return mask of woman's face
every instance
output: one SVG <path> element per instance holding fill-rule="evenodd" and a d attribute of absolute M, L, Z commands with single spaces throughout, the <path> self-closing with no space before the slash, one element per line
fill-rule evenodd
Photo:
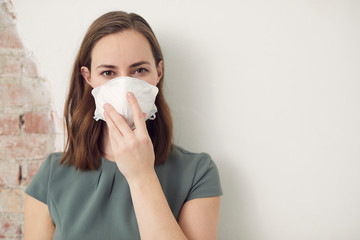
<path fill-rule="evenodd" d="M 156 86 L 162 76 L 163 63 L 161 60 L 157 66 L 152 53 L 150 45 L 146 38 L 139 32 L 132 30 L 124 30 L 126 31 L 108 35 L 100 39 L 95 45 L 92 51 L 91 70 L 83 66 L 81 70 L 82 75 L 91 87 L 95 88 L 114 78 L 122 76 L 128 76 L 143 80 Z"/>

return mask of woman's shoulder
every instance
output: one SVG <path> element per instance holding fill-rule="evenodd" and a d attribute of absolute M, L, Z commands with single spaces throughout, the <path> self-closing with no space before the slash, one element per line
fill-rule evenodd
<path fill-rule="evenodd" d="M 29 195 L 33 197 L 46 204 L 47 204 L 48 194 L 48 189 L 52 181 L 51 182 L 53 172 L 54 172 L 58 171 L 56 170 L 62 167 L 60 165 L 62 153 L 52 153 L 47 156 L 47 157 L 42 163 L 36 173 L 31 180 L 29 185 L 27 187 L 25 192 Z"/>
<path fill-rule="evenodd" d="M 167 160 L 163 166 L 157 169 L 158 175 L 161 182 L 165 182 L 172 188 L 177 189 L 178 192 L 183 192 L 186 196 L 184 202 L 195 198 L 217 196 L 222 195 L 219 173 L 216 165 L 208 153 L 202 152 L 198 153 L 187 150 L 174 144 L 172 150 Z M 170 191 L 168 188 L 166 191 Z"/>
<path fill-rule="evenodd" d="M 43 165 L 45 165 L 45 167 L 53 169 L 55 168 L 56 169 L 62 167 L 61 160 L 63 153 L 64 152 L 54 152 L 49 154 L 42 164 Z"/>
<path fill-rule="evenodd" d="M 48 173 L 50 178 L 55 174 L 66 174 L 75 171 L 75 168 L 71 165 L 69 165 L 65 163 L 61 163 L 62 155 L 63 157 L 63 152 L 54 152 L 49 154 L 42 164 L 38 172 L 46 172 Z"/>
<path fill-rule="evenodd" d="M 196 152 L 190 151 L 182 147 L 177 145 L 173 145 L 172 152 L 171 150 L 170 158 L 172 157 L 184 161 L 200 161 L 205 159 L 210 160 L 211 158 L 209 154 L 204 152 Z"/>
<path fill-rule="evenodd" d="M 195 170 L 202 166 L 204 167 L 215 164 L 209 154 L 204 152 L 196 152 L 190 151 L 182 147 L 177 145 L 173 145 L 172 150 L 166 162 L 166 164 L 173 166 L 177 168 L 184 168 L 188 169 L 191 168 Z"/>
<path fill-rule="evenodd" d="M 50 153 L 47 158 L 46 160 L 47 160 L 54 164 L 57 163 L 55 164 L 60 164 L 63 153 L 64 152 L 52 152 L 54 153 Z"/>

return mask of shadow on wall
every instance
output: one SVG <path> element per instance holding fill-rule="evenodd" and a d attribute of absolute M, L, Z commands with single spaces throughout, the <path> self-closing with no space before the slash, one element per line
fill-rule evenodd
<path fill-rule="evenodd" d="M 181 35 L 177 32 L 170 32 L 167 30 L 162 33 L 159 31 L 158 36 L 163 52 L 165 60 L 165 94 L 173 116 L 174 126 L 174 139 L 175 143 L 191 151 L 199 152 L 203 151 L 209 153 L 217 164 L 220 174 L 223 191 L 219 224 L 219 239 L 243 239 L 245 235 L 247 240 L 256 239 L 249 228 L 248 219 L 249 215 L 246 211 L 246 207 L 242 198 L 244 195 L 243 190 L 245 183 L 243 182 L 241 173 L 236 172 L 231 163 L 232 161 L 225 151 L 226 148 L 222 145 L 221 139 L 225 137 L 221 131 L 221 124 L 218 120 L 215 109 L 213 107 L 217 98 L 222 96 L 216 96 L 216 83 L 219 84 L 214 76 L 213 71 L 223 71 L 216 68 L 217 57 L 211 55 L 211 49 L 206 49 L 206 46 L 199 48 L 187 36 Z"/>

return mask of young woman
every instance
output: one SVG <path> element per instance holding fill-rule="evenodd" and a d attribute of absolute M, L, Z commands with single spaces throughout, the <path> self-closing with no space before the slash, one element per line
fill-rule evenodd
<path fill-rule="evenodd" d="M 118 11 L 105 14 L 93 22 L 84 38 L 74 64 L 64 115 L 66 120 L 67 134 L 67 141 L 64 153 L 51 153 L 44 162 L 26 190 L 25 207 L 25 239 L 77 239 L 107 239 L 172 239 L 216 239 L 220 201 L 221 189 L 217 168 L 209 155 L 192 153 L 172 144 L 172 125 L 170 113 L 163 94 L 163 84 L 164 62 L 160 47 L 148 23 L 138 15 Z M 141 83 L 158 88 L 155 104 L 157 108 L 156 118 L 148 121 L 133 92 L 127 92 L 126 98 L 132 112 L 134 125 L 130 126 L 124 117 L 109 103 L 104 104 L 104 120 L 94 121 L 94 112 L 97 108 L 92 90 L 107 86 L 111 81 L 121 83 L 122 77 L 131 83 L 136 79 Z"/>

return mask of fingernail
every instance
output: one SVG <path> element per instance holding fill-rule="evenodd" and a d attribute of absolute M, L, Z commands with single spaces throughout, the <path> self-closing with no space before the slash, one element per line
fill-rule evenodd
<path fill-rule="evenodd" d="M 131 99 L 135 97 L 134 96 L 132 92 L 128 92 L 127 95 L 127 97 Z"/>
<path fill-rule="evenodd" d="M 108 103 L 107 103 L 106 104 L 105 103 L 103 107 L 105 110 L 109 110 L 110 107 Z"/>

